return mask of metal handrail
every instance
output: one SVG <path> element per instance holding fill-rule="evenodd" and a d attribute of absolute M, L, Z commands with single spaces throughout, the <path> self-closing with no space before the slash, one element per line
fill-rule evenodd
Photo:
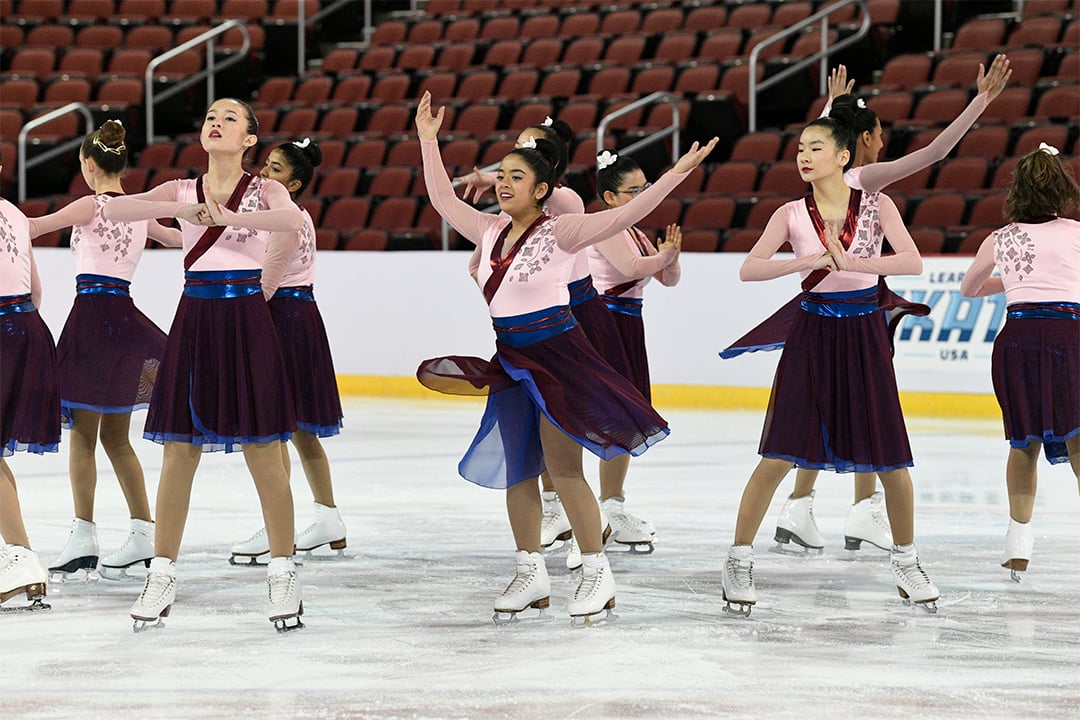
<path fill-rule="evenodd" d="M 303 76 L 306 72 L 306 28 L 310 25 L 354 0 L 337 0 L 322 8 L 308 19 L 306 15 L 306 3 L 302 0 L 298 2 L 297 21 L 297 77 Z M 371 0 L 364 0 L 365 8 L 366 25 L 364 31 L 366 40 L 369 40 L 373 30 L 370 26 L 371 12 Z"/>
<path fill-rule="evenodd" d="M 604 151 L 604 133 L 610 122 L 639 108 L 662 101 L 666 102 L 672 106 L 672 121 L 670 125 L 632 144 L 621 149 L 621 153 L 630 153 L 670 135 L 673 135 L 672 148 L 672 164 L 676 163 L 680 155 L 680 134 L 681 120 L 677 97 L 669 93 L 657 91 L 606 115 L 600 122 L 597 129 L 597 156 Z"/>
<path fill-rule="evenodd" d="M 751 51 L 748 62 L 750 69 L 748 81 L 748 132 L 757 132 L 757 97 L 758 93 L 782 81 L 816 61 L 820 62 L 819 78 L 821 94 L 825 94 L 828 74 L 828 56 L 857 42 L 869 32 L 870 24 L 870 16 L 864 0 L 839 0 L 838 2 L 815 13 L 784 30 L 761 41 Z M 765 48 L 784 40 L 821 19 L 821 49 L 812 55 L 802 59 L 773 76 L 762 81 L 759 88 L 756 76 L 756 69 L 761 51 Z M 836 11 L 849 5 L 856 5 L 862 10 L 862 21 L 858 31 L 830 46 L 828 42 L 828 23 L 823 20 Z"/>
<path fill-rule="evenodd" d="M 213 102 L 215 95 L 215 73 L 241 61 L 246 57 L 251 46 L 250 34 L 245 23 L 238 20 L 228 20 L 151 60 L 145 72 L 146 140 L 147 146 L 155 141 L 154 131 L 155 123 L 154 103 L 168 98 L 206 77 L 208 104 Z M 154 71 L 163 63 L 188 50 L 206 44 L 206 67 L 193 75 L 178 82 L 155 96 L 153 84 Z M 243 44 L 239 51 L 216 66 L 214 56 L 214 38 L 234 28 L 238 28 L 242 34 Z"/>
<path fill-rule="evenodd" d="M 78 137 L 61 144 L 29 160 L 26 157 L 26 142 L 29 131 L 54 119 L 72 112 L 78 112 L 82 114 L 86 122 L 86 133 L 93 127 L 93 118 L 89 107 L 85 103 L 72 102 L 29 121 L 21 128 L 17 139 L 18 189 L 18 198 L 20 204 L 26 201 L 26 173 L 29 168 L 43 163 L 66 152 L 73 147 L 80 145 L 83 141 L 83 137 Z"/>

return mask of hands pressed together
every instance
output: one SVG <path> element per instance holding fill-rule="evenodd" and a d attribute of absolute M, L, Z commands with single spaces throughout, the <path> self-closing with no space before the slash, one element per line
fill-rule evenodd
<path fill-rule="evenodd" d="M 827 221 L 824 230 L 826 250 L 812 265 L 812 269 L 825 269 L 830 271 L 841 270 L 846 270 L 847 266 L 843 246 L 839 239 L 838 223 L 831 221 Z"/>
<path fill-rule="evenodd" d="M 229 224 L 221 207 L 213 198 L 208 197 L 204 203 L 191 204 L 184 207 L 176 214 L 177 219 L 182 219 L 192 224 L 206 226 L 225 226 Z"/>

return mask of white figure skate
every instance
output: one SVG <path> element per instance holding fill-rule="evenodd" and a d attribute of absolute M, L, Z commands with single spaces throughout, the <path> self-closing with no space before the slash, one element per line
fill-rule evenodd
<path fill-rule="evenodd" d="M 870 497 L 856 503 L 850 509 L 845 525 L 845 550 L 858 551 L 864 542 L 888 552 L 892 546 L 892 535 L 891 528 L 884 510 L 882 492 L 876 492 Z"/>
<path fill-rule="evenodd" d="M 615 585 L 613 575 L 607 558 L 604 552 L 582 554 L 582 579 L 568 607 L 571 618 L 571 624 L 576 627 L 586 627 L 618 619 L 612 611 L 615 606 Z M 606 613 L 601 617 L 595 617 L 602 612 Z"/>
<path fill-rule="evenodd" d="M 939 591 L 921 566 L 915 546 L 911 544 L 903 546 L 894 546 L 891 552 L 891 567 L 899 595 L 906 601 L 921 607 L 928 612 L 932 614 L 937 612 L 937 601 L 939 597 Z"/>
<path fill-rule="evenodd" d="M 141 563 L 148 569 L 154 556 L 154 523 L 132 518 L 131 523 L 131 529 L 127 538 L 116 552 L 100 561 L 100 576 L 110 580 L 136 580 L 141 578 L 129 574 L 126 569 Z"/>
<path fill-rule="evenodd" d="M 0 559 L 0 612 L 25 612 L 51 609 L 50 605 L 43 602 L 46 596 L 48 574 L 41 564 L 36 554 L 23 546 L 6 546 L 3 555 Z M 25 594 L 27 604 L 19 605 L 17 601 L 7 602 L 20 594 Z"/>
<path fill-rule="evenodd" d="M 301 590 L 295 565 L 291 558 L 275 557 L 268 562 L 268 573 L 269 619 L 279 633 L 299 629 L 304 627 L 301 617 L 304 611 Z"/>
<path fill-rule="evenodd" d="M 566 563 L 567 570 L 576 570 L 582 566 L 582 555 L 579 548 L 576 537 L 572 536 L 568 548 Z M 604 543 L 605 545 L 612 534 L 613 529 L 602 507 L 600 510 L 600 518 L 601 524 L 604 529 L 602 535 L 602 548 Z"/>
<path fill-rule="evenodd" d="M 493 620 L 496 625 L 507 625 L 522 619 L 546 620 L 551 618 L 544 610 L 550 606 L 550 581 L 544 560 L 540 554 L 520 550 L 515 552 L 516 562 L 516 575 L 499 598 L 495 601 Z M 529 618 L 519 615 L 530 609 L 538 609 L 538 614 Z"/>
<path fill-rule="evenodd" d="M 726 604 L 723 608 L 724 612 L 730 613 L 743 617 L 749 617 L 757 599 L 752 573 L 753 565 L 753 545 L 732 545 L 726 558 L 722 578 L 722 597 Z"/>
<path fill-rule="evenodd" d="M 131 607 L 130 614 L 133 620 L 133 631 L 138 632 L 157 627 L 163 627 L 162 619 L 169 616 L 176 593 L 175 563 L 167 557 L 154 557 L 151 561 L 141 594 Z"/>
<path fill-rule="evenodd" d="M 650 554 L 654 551 L 655 529 L 651 524 L 646 522 L 626 511 L 624 506 L 625 500 L 622 496 L 615 496 L 601 501 L 601 508 L 604 515 L 608 518 L 612 528 L 611 540 L 618 545 L 625 546 L 633 553 Z"/>
<path fill-rule="evenodd" d="M 346 530 L 337 507 L 330 507 L 315 502 L 315 520 L 297 536 L 295 544 L 297 552 L 306 552 L 309 559 L 331 559 L 347 557 L 344 552 L 346 545 Z M 327 545 L 338 553 L 328 556 L 314 556 L 311 551 Z"/>
<path fill-rule="evenodd" d="M 229 561 L 230 565 L 263 566 L 268 563 L 270 549 L 268 536 L 265 528 L 262 528 L 246 540 L 238 543 L 232 547 Z"/>
<path fill-rule="evenodd" d="M 556 492 L 544 491 L 542 494 L 543 516 L 541 530 L 541 548 L 549 548 L 557 541 L 566 541 L 570 539 L 572 534 L 571 526 Z"/>
<path fill-rule="evenodd" d="M 1034 539 L 1033 529 L 1031 523 L 1020 523 L 1010 518 L 1006 537 L 1004 554 L 1001 566 L 1010 569 L 1010 578 L 1015 582 L 1019 583 L 1021 579 L 1018 572 L 1025 572 L 1033 553 Z"/>
<path fill-rule="evenodd" d="M 800 498 L 788 497 L 783 506 L 777 525 L 774 538 L 777 543 L 773 550 L 782 553 L 804 555 L 812 553 L 821 555 L 824 545 L 824 539 L 818 529 L 813 513 L 813 501 L 816 491 L 811 491 L 808 495 Z M 792 541 L 804 550 L 795 550 L 786 546 Z"/>
<path fill-rule="evenodd" d="M 60 583 L 77 580 L 92 582 L 99 579 L 96 569 L 99 557 L 99 548 L 95 523 L 76 518 L 73 523 L 71 532 L 63 550 L 48 568 L 51 581 Z"/>

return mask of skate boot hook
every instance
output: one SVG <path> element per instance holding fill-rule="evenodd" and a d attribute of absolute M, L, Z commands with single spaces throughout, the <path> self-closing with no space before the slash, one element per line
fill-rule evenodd
<path fill-rule="evenodd" d="M 20 546 L 2 546 L 0 550 L 0 613 L 45 611 L 51 609 L 51 605 L 44 602 L 47 592 L 47 573 L 38 560 L 36 553 Z M 18 605 L 7 602 L 20 594 L 25 594 L 27 605 Z"/>
<path fill-rule="evenodd" d="M 777 544 L 772 550 L 781 554 L 808 555 L 819 555 L 823 554 L 824 540 L 817 526 L 813 511 L 813 502 L 816 491 L 811 491 L 808 495 L 798 498 L 789 496 L 785 502 L 778 521 L 774 537 Z M 804 550 L 793 550 L 786 546 L 792 541 Z"/>
<path fill-rule="evenodd" d="M 615 605 L 615 585 L 613 575 L 607 558 L 604 552 L 582 554 L 582 579 L 568 607 L 572 626 L 578 628 L 592 626 L 617 620 L 618 616 L 612 612 Z M 595 617 L 602 612 L 606 613 L 601 617 Z"/>
<path fill-rule="evenodd" d="M 540 554 L 519 550 L 516 554 L 516 575 L 495 603 L 493 620 L 496 625 L 503 626 L 522 620 L 540 620 L 545 621 L 553 619 L 546 611 L 550 604 L 550 581 L 543 558 Z M 521 615 L 531 609 L 537 609 L 537 614 Z"/>
<path fill-rule="evenodd" d="M 723 611 L 741 617 L 749 617 L 757 599 L 752 573 L 753 565 L 753 549 L 751 545 L 732 545 L 727 556 L 722 577 L 722 597 L 725 603 Z"/>

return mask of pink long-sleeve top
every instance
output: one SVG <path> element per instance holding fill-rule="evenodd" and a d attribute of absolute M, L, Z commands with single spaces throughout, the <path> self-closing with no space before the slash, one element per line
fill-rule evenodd
<path fill-rule="evenodd" d="M 7 200 L 0 198 L 0 297 L 32 294 L 34 304 L 38 305 L 40 301 L 40 289 L 37 279 L 33 258 L 28 220 L 21 210 Z"/>
<path fill-rule="evenodd" d="M 299 210 L 282 184 L 255 176 L 241 198 L 236 214 L 249 216 L 243 219 L 246 227 L 229 225 L 211 248 L 192 265 L 191 271 L 262 270 L 270 232 L 298 232 L 303 221 Z M 114 198 L 105 208 L 107 219 L 125 221 L 174 216 L 184 206 L 198 203 L 196 183 L 201 182 L 201 178 L 169 181 L 144 193 Z M 184 253 L 189 252 L 206 230 L 206 227 L 178 220 L 183 240 Z"/>
<path fill-rule="evenodd" d="M 313 284 L 315 272 L 316 235 L 313 221 L 306 209 L 301 208 L 304 220 L 303 226 L 297 234 L 295 248 L 287 268 L 283 273 L 278 287 L 304 286 Z M 268 270 L 264 268 L 264 276 Z M 268 249 L 268 258 L 271 253 Z"/>
<path fill-rule="evenodd" d="M 961 284 L 962 294 L 969 296 L 993 294 L 1004 289 L 1007 306 L 1017 303 L 1080 302 L 1080 222 L 1066 218 L 1059 218 L 1043 223 L 1012 223 L 993 232 L 984 240 Z M 1000 272 L 1000 278 L 990 276 L 995 268 Z"/>
<path fill-rule="evenodd" d="M 109 276 L 131 281 L 145 246 L 148 232 L 148 221 L 118 222 L 106 220 L 103 216 L 103 208 L 111 199 L 109 195 L 99 194 L 80 198 L 53 214 L 52 219 L 72 227 L 71 248 L 76 260 L 76 274 L 86 273 Z"/>
<path fill-rule="evenodd" d="M 879 275 L 913 275 L 922 272 L 922 259 L 893 201 L 882 193 L 864 192 L 861 198 L 858 223 L 850 246 L 844 253 L 847 270 L 830 272 L 812 291 L 819 293 L 843 292 L 868 288 L 876 285 Z M 785 204 L 775 211 L 758 241 L 747 257 L 740 271 L 740 278 L 745 281 L 768 280 L 797 271 L 803 278 L 810 274 L 813 263 L 824 253 L 825 249 L 815 229 L 804 200 L 800 199 Z M 790 243 L 795 255 L 795 259 L 773 259 L 774 255 L 786 241 Z M 882 257 L 880 252 L 886 236 L 896 254 Z"/>
<path fill-rule="evenodd" d="M 546 216 L 526 241 L 489 305 L 490 314 L 494 317 L 514 316 L 569 303 L 568 285 L 573 270 L 575 253 L 640 221 L 689 174 L 669 172 L 623 207 L 590 214 L 564 214 L 557 217 Z M 508 216 L 483 213 L 457 197 L 443 165 L 436 140 L 421 140 L 425 179 L 431 201 L 441 216 L 463 236 L 480 247 L 483 259 L 490 259 L 492 250 L 500 232 L 511 222 Z M 476 281 L 483 287 L 492 273 L 490 262 L 481 261 Z"/>
<path fill-rule="evenodd" d="M 622 293 L 620 297 L 641 299 L 644 289 L 653 277 L 666 286 L 673 286 L 679 282 L 681 272 L 677 258 L 673 261 L 676 251 L 669 248 L 659 252 L 643 232 L 633 226 L 615 236 L 585 250 L 595 286 L 600 293 L 605 293 L 612 288 L 634 281 L 638 281 L 628 290 Z"/>

